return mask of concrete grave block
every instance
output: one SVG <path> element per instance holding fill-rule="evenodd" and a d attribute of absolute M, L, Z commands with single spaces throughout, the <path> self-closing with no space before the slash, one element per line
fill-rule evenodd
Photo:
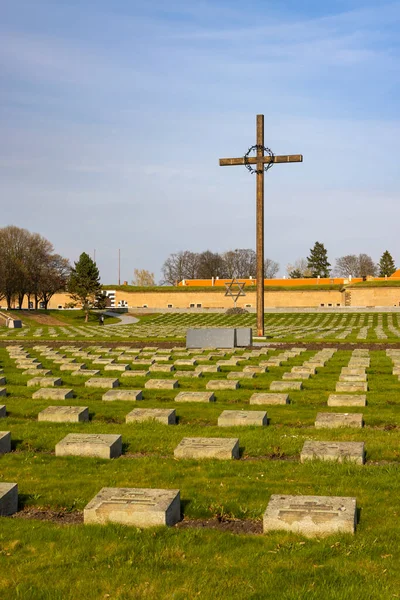
<path fill-rule="evenodd" d="M 91 369 L 79 369 L 71 372 L 71 376 L 76 376 L 93 377 L 101 373 L 100 372 L 99 370 Z"/>
<path fill-rule="evenodd" d="M 0 516 L 10 516 L 18 511 L 18 487 L 17 483 L 0 482 Z"/>
<path fill-rule="evenodd" d="M 232 371 L 226 374 L 226 376 L 228 380 L 248 379 L 252 379 L 255 377 L 255 373 L 253 372 L 236 371 Z"/>
<path fill-rule="evenodd" d="M 252 411 L 230 410 L 224 410 L 218 418 L 218 426 L 222 427 L 237 426 L 250 426 L 248 425 L 264 426 L 268 425 L 267 413 L 263 411 Z"/>
<path fill-rule="evenodd" d="M 307 374 L 312 375 L 316 374 L 316 368 L 312 367 L 307 367 L 304 365 L 300 365 L 302 366 L 294 366 L 291 368 L 291 372 L 294 373 L 309 373 Z"/>
<path fill-rule="evenodd" d="M 5 418 L 6 416 L 6 406 L 4 405 L 0 405 L 0 418 Z"/>
<path fill-rule="evenodd" d="M 150 371 L 146 370 L 133 370 L 131 371 L 124 372 L 121 374 L 121 378 L 131 378 L 146 377 L 150 376 Z"/>
<path fill-rule="evenodd" d="M 332 442 L 310 441 L 305 441 L 300 456 L 300 460 L 302 463 L 306 460 L 319 459 L 319 460 L 343 462 L 348 461 L 363 465 L 365 460 L 364 442 Z"/>
<path fill-rule="evenodd" d="M 365 374 L 361 375 L 357 375 L 351 374 L 352 375 L 345 374 L 341 374 L 339 377 L 339 382 L 343 382 L 358 383 L 367 382 L 367 375 Z"/>
<path fill-rule="evenodd" d="M 359 413 L 318 413 L 316 418 L 315 425 L 316 428 L 335 428 L 340 427 L 363 428 L 363 415 Z"/>
<path fill-rule="evenodd" d="M 1 377 L 0 375 L 0 385 L 5 385 L 6 383 L 6 379 L 5 377 Z"/>
<path fill-rule="evenodd" d="M 51 370 L 45 369 L 26 369 L 22 374 L 22 375 L 29 376 L 40 376 L 44 377 L 48 375 L 51 375 Z"/>
<path fill-rule="evenodd" d="M 188 329 L 186 335 L 186 348 L 232 348 L 236 347 L 236 330 L 233 328 L 204 328 L 202 329 Z"/>
<path fill-rule="evenodd" d="M 174 375 L 179 379 L 182 378 L 199 378 L 203 376 L 202 372 L 190 371 L 175 371 Z"/>
<path fill-rule="evenodd" d="M 195 369 L 196 372 L 205 373 L 214 373 L 222 371 L 219 365 L 200 365 L 202 366 L 197 366 Z"/>
<path fill-rule="evenodd" d="M 342 367 L 341 372 L 342 375 L 366 375 L 365 368 L 363 367 Z"/>
<path fill-rule="evenodd" d="M 213 438 L 198 437 L 194 438 L 183 438 L 179 445 L 175 448 L 174 453 L 175 458 L 186 458 L 190 459 L 207 458 L 226 459 L 239 458 L 239 440 L 236 438 Z"/>
<path fill-rule="evenodd" d="M 194 359 L 179 359 L 174 361 L 174 365 L 177 366 L 195 366 L 197 365 L 197 361 Z"/>
<path fill-rule="evenodd" d="M 366 395 L 356 394 L 352 395 L 342 394 L 332 394 L 328 396 L 327 406 L 366 406 Z"/>
<path fill-rule="evenodd" d="M 104 378 L 100 377 L 98 378 L 91 378 L 85 382 L 85 387 L 97 388 L 106 389 L 115 388 L 119 386 L 119 380 L 114 378 Z"/>
<path fill-rule="evenodd" d="M 163 364 L 155 363 L 149 367 L 149 371 L 152 372 L 164 372 L 169 373 L 174 371 L 175 369 L 174 365 L 167 364 Z"/>
<path fill-rule="evenodd" d="M 201 402 L 206 403 L 215 401 L 214 393 L 206 392 L 180 392 L 175 398 L 175 402 Z"/>
<path fill-rule="evenodd" d="M 88 407 L 66 406 L 49 406 L 38 414 L 38 421 L 59 422 L 85 422 L 89 421 L 89 411 Z"/>
<path fill-rule="evenodd" d="M 336 384 L 336 389 L 335 387 L 336 392 L 364 392 L 368 391 L 368 386 L 367 382 L 341 382 L 341 381 Z"/>
<path fill-rule="evenodd" d="M 106 392 L 102 397 L 102 401 L 135 401 L 143 399 L 142 390 L 117 390 L 111 389 Z"/>
<path fill-rule="evenodd" d="M 38 386 L 42 388 L 59 386 L 63 383 L 62 382 L 61 378 L 40 377 L 36 377 L 27 381 L 27 387 L 34 387 Z"/>
<path fill-rule="evenodd" d="M 285 381 L 293 381 L 306 380 L 310 378 L 310 374 L 307 372 L 298 372 L 294 373 L 290 372 L 284 372 L 282 376 L 282 380 Z"/>
<path fill-rule="evenodd" d="M 227 380 L 222 379 L 218 380 L 209 380 L 206 385 L 206 389 L 209 390 L 235 390 L 239 388 L 239 381 L 235 380 Z"/>
<path fill-rule="evenodd" d="M 354 534 L 356 523 L 356 499 L 349 497 L 307 496 L 296 496 L 275 494 L 271 497 L 263 517 L 263 529 L 264 533 L 275 530 L 291 531 L 308 537 L 323 536 L 341 533 L 349 533 Z"/>
<path fill-rule="evenodd" d="M 63 400 L 73 398 L 73 390 L 65 388 L 41 388 L 31 395 L 33 399 L 56 400 Z"/>
<path fill-rule="evenodd" d="M 163 525 L 172 526 L 181 520 L 180 494 L 179 490 L 172 490 L 141 488 L 102 488 L 98 494 L 84 507 L 84 524 L 104 524 L 111 522 L 143 528 Z"/>
<path fill-rule="evenodd" d="M 243 367 L 243 372 L 246 373 L 262 374 L 267 372 L 267 368 L 265 366 L 251 365 L 247 365 Z"/>
<path fill-rule="evenodd" d="M 11 433 L 8 431 L 0 431 L 0 454 L 3 454 L 11 452 Z"/>
<path fill-rule="evenodd" d="M 252 328 L 250 327 L 247 327 L 243 328 L 236 328 L 236 346 L 239 347 L 243 347 L 252 346 L 253 340 L 253 335 Z"/>
<path fill-rule="evenodd" d="M 177 380 L 171 379 L 149 379 L 145 384 L 145 388 L 148 389 L 157 389 L 155 390 L 161 389 L 165 390 L 174 389 L 179 387 L 179 383 Z"/>
<path fill-rule="evenodd" d="M 5 397 L 7 395 L 6 388 L 0 388 L 0 397 Z"/>
<path fill-rule="evenodd" d="M 76 456 L 95 457 L 109 459 L 119 457 L 122 452 L 122 439 L 121 435 L 109 434 L 69 434 L 56 445 L 55 450 L 56 456 L 67 456 L 71 455 Z"/>
<path fill-rule="evenodd" d="M 289 404 L 289 395 L 284 393 L 254 393 L 250 398 L 249 404 L 266 405 L 274 405 Z"/>
<path fill-rule="evenodd" d="M 270 385 L 270 390 L 273 391 L 282 391 L 297 390 L 301 390 L 303 386 L 301 381 L 272 381 Z"/>
<path fill-rule="evenodd" d="M 150 409 L 147 408 L 143 409 L 135 409 L 126 415 L 126 423 L 135 422 L 141 422 L 150 420 L 154 420 L 166 425 L 171 425 L 176 424 L 176 413 L 175 409 Z"/>
<path fill-rule="evenodd" d="M 111 364 L 105 365 L 104 370 L 105 372 L 110 371 L 119 371 L 123 372 L 127 371 L 131 368 L 129 364 L 119 363 Z"/>
<path fill-rule="evenodd" d="M 70 372 L 84 370 L 86 369 L 86 364 L 84 363 L 79 363 L 73 362 L 75 363 L 69 363 L 61 364 L 59 368 L 61 372 L 62 371 L 72 371 Z"/>

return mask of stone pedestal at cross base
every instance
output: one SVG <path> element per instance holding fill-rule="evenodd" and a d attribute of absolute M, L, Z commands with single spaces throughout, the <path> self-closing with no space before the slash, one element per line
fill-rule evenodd
<path fill-rule="evenodd" d="M 332 442 L 310 441 L 305 441 L 300 456 L 300 460 L 302 463 L 308 460 L 318 459 L 327 461 L 336 461 L 341 463 L 347 461 L 362 465 L 365 459 L 364 442 Z"/>
<path fill-rule="evenodd" d="M 239 458 L 239 440 L 236 438 L 204 438 L 198 437 L 196 438 L 183 438 L 179 445 L 175 448 L 174 453 L 175 458 L 200 459 L 205 458 L 226 459 Z"/>
<path fill-rule="evenodd" d="M 103 458 L 107 459 L 116 458 L 120 456 L 122 452 L 122 439 L 121 435 L 107 434 L 69 434 L 56 445 L 55 450 L 56 456 L 82 456 Z"/>
<path fill-rule="evenodd" d="M 98 494 L 90 501 L 84 509 L 84 523 L 104 524 L 111 522 L 140 527 L 150 527 L 163 525 L 172 526 L 181 520 L 180 495 L 180 490 L 171 490 L 140 488 L 102 488 Z"/>
<path fill-rule="evenodd" d="M 271 496 L 269 503 L 263 517 L 263 529 L 264 533 L 275 530 L 282 530 L 302 534 L 308 537 L 325 536 L 338 533 L 347 533 L 354 534 L 357 520 L 356 509 L 356 499 L 349 497 L 309 496 L 275 495 Z"/>
<path fill-rule="evenodd" d="M 12 483 L 0 482 L 0 516 L 9 516 L 13 514 L 18 511 L 18 487 L 17 483 Z"/>

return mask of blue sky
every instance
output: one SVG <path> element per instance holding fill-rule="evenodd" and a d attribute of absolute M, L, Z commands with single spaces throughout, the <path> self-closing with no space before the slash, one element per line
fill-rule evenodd
<path fill-rule="evenodd" d="M 339 1 L 323 2 L 208 0 L 137 1 L 131 0 L 3 0 L 0 30 L 0 124 L 3 142 L 0 147 L 1 225 L 14 224 L 42 234 L 52 241 L 57 251 L 75 261 L 83 250 L 96 256 L 104 283 L 117 282 L 118 251 L 121 247 L 121 279 L 132 280 L 134 267 L 153 270 L 159 280 L 162 261 L 172 252 L 188 249 L 222 251 L 238 247 L 255 247 L 255 179 L 243 168 L 219 168 L 218 157 L 242 156 L 255 141 L 255 114 L 264 113 L 266 143 L 276 154 L 303 153 L 303 164 L 275 165 L 266 176 L 265 255 L 279 262 L 283 275 L 287 264 L 307 255 L 315 240 L 325 243 L 332 263 L 343 254 L 367 252 L 377 261 L 384 250 L 389 249 L 400 267 L 400 171 L 399 167 L 400 2 Z"/>

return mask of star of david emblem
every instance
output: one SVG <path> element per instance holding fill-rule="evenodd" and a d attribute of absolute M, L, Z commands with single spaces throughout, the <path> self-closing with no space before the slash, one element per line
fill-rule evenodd
<path fill-rule="evenodd" d="M 246 282 L 239 282 L 235 277 L 228 283 L 225 282 L 226 291 L 224 295 L 232 297 L 234 302 L 234 306 L 236 306 L 237 299 L 242 296 L 246 296 L 244 289 Z"/>

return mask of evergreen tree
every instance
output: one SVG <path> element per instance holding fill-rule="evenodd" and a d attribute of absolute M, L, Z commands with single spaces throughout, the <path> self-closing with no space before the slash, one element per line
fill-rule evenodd
<path fill-rule="evenodd" d="M 89 316 L 89 310 L 96 302 L 97 297 L 100 295 L 101 289 L 99 271 L 95 262 L 91 259 L 89 255 L 84 252 L 80 255 L 78 262 L 75 262 L 75 266 L 71 271 L 68 283 L 68 291 L 73 299 L 80 302 L 85 313 L 85 322 L 88 322 Z"/>
<path fill-rule="evenodd" d="M 396 271 L 396 267 L 393 258 L 390 253 L 387 249 L 383 254 L 379 262 L 379 277 L 383 277 L 387 276 L 389 277 Z"/>
<path fill-rule="evenodd" d="M 328 260 L 327 256 L 327 252 L 323 244 L 317 241 L 314 246 L 310 251 L 310 255 L 307 259 L 308 263 L 308 267 L 311 271 L 313 277 L 329 277 L 330 271 L 329 267 L 331 266 Z"/>

